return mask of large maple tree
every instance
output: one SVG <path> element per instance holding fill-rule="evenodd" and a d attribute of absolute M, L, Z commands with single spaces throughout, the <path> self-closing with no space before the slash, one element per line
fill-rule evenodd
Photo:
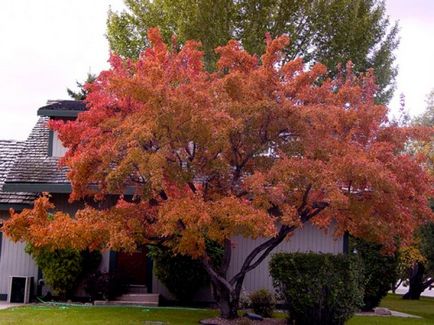
<path fill-rule="evenodd" d="M 268 256 L 272 250 L 295 230 L 308 222 L 324 228 L 333 223 L 338 235 L 347 231 L 356 236 L 379 242 L 391 250 L 397 237 L 403 242 L 411 238 L 415 228 L 433 217 L 426 198 L 432 194 L 432 180 L 424 168 L 425 156 L 408 153 L 405 147 L 410 140 L 429 141 L 433 134 L 430 128 L 402 127 L 387 120 L 388 108 L 375 102 L 376 88 L 372 72 L 357 78 L 351 72 L 351 62 L 346 66 L 345 73 L 331 80 L 324 77 L 327 69 L 319 63 L 307 70 L 301 58 L 283 63 L 281 53 L 289 43 L 288 37 L 266 38 L 266 52 L 259 58 L 248 53 L 234 40 L 216 50 L 219 55 L 217 72 L 209 73 L 204 68 L 199 43 L 190 40 L 179 50 L 164 43 L 158 30 L 152 28 L 147 35 L 152 45 L 135 60 L 112 55 L 110 69 L 101 73 L 95 82 L 90 85 L 87 100 L 89 110 L 80 114 L 76 121 L 50 121 L 68 150 L 62 162 L 70 169 L 69 176 L 73 189 L 71 201 L 91 196 L 100 201 L 119 193 L 117 204 L 99 210 L 89 205 L 77 212 L 74 218 L 60 211 L 49 214 L 54 207 L 46 195 L 36 201 L 34 208 L 12 216 L 3 228 L 14 240 L 25 240 L 36 246 L 59 248 L 67 247 L 134 251 L 138 245 L 149 244 L 166 245 L 175 253 L 189 255 L 202 262 L 212 281 L 222 317 L 235 318 L 244 277 Z M 248 253 L 238 273 L 229 278 L 227 272 L 233 248 L 231 238 L 239 235 L 252 239 L 264 236 L 269 239 Z M 208 241 L 218 242 L 225 249 L 220 264 L 213 264 L 207 252 Z"/>

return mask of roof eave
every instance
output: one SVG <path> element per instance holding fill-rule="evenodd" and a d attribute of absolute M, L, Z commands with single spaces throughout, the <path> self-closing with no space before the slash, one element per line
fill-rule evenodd
<path fill-rule="evenodd" d="M 41 183 L 31 182 L 33 183 L 25 182 L 6 182 L 3 186 L 3 192 L 27 192 L 38 193 L 42 192 L 55 193 L 68 194 L 72 192 L 72 187 L 70 183 Z M 136 188 L 133 186 L 127 186 L 124 191 L 123 195 L 134 195 L 136 192 Z M 90 185 L 89 188 L 93 190 L 97 190 L 97 185 Z M 114 195 L 118 195 L 120 193 L 113 193 Z"/>
<path fill-rule="evenodd" d="M 40 192 L 61 193 L 71 193 L 72 189 L 70 183 L 37 183 L 15 182 L 6 182 L 3 187 L 3 192 L 29 192 L 36 193 Z"/>
<path fill-rule="evenodd" d="M 73 110 L 64 110 L 48 109 L 40 108 L 39 110 L 38 108 L 37 114 L 38 116 L 55 117 L 67 117 L 76 118 L 81 111 Z"/>
<path fill-rule="evenodd" d="M 31 208 L 32 206 L 32 204 L 27 204 L 9 203 L 0 203 L 0 211 L 9 211 L 9 209 L 13 209 L 16 211 L 21 211 L 26 208 Z"/>

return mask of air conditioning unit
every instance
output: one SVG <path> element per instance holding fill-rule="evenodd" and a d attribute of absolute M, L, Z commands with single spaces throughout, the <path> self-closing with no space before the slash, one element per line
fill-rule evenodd
<path fill-rule="evenodd" d="M 8 303 L 29 303 L 31 294 L 33 290 L 34 278 L 30 276 L 9 276 L 9 282 Z"/>

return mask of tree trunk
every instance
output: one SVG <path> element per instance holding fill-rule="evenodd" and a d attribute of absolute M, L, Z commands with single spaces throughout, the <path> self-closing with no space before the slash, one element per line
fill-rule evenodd
<path fill-rule="evenodd" d="M 421 294 L 425 289 L 424 280 L 423 282 L 424 277 L 424 273 L 425 269 L 423 264 L 421 263 L 416 263 L 409 273 L 409 290 L 403 297 L 403 299 L 412 300 L 419 300 Z"/>
<path fill-rule="evenodd" d="M 209 257 L 204 257 L 201 262 L 209 275 L 214 289 L 214 297 L 219 307 L 222 318 L 229 319 L 233 319 L 238 317 L 238 313 L 239 301 L 242 287 L 246 274 L 254 269 L 263 262 L 263 261 L 271 252 L 275 248 L 292 232 L 298 227 L 282 225 L 276 236 L 269 239 L 259 245 L 250 252 L 245 259 L 240 271 L 230 280 L 227 279 L 227 272 L 231 257 L 232 245 L 230 240 L 226 239 L 224 243 L 225 251 L 222 264 L 219 269 L 212 266 Z M 312 185 L 309 185 L 304 194 L 302 203 L 298 210 L 301 222 L 305 223 L 329 206 L 327 202 L 313 202 L 311 208 L 306 208 L 308 196 Z M 275 216 L 281 215 L 280 210 L 274 213 Z"/>
<path fill-rule="evenodd" d="M 216 283 L 213 280 L 214 296 L 218 305 L 220 312 L 220 317 L 227 319 L 234 319 L 238 317 L 238 300 L 234 298 L 234 292 L 230 290 L 223 285 Z"/>
<path fill-rule="evenodd" d="M 229 297 L 228 298 L 225 294 L 226 297 L 220 297 L 223 299 L 219 299 L 217 302 L 219 306 L 220 312 L 220 316 L 225 319 L 234 319 L 238 317 L 238 304 L 234 300 Z"/>

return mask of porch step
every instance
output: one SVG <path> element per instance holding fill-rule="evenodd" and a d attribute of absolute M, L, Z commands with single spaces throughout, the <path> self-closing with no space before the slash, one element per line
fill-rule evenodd
<path fill-rule="evenodd" d="M 109 301 L 95 301 L 94 304 L 97 305 L 133 305 L 154 306 L 158 306 L 159 304 L 159 294 L 125 294 L 115 299 L 117 300 Z"/>
<path fill-rule="evenodd" d="M 127 292 L 127 293 L 136 294 L 144 294 L 148 293 L 147 287 L 144 285 L 128 285 Z"/>
<path fill-rule="evenodd" d="M 117 300 L 124 301 L 134 301 L 153 302 L 158 302 L 158 299 L 159 295 L 157 294 L 140 294 L 126 293 L 128 294 L 124 294 L 118 297 Z"/>
<path fill-rule="evenodd" d="M 95 302 L 94 300 L 94 305 L 111 305 L 109 306 L 115 305 L 120 306 L 118 305 L 127 306 L 141 306 L 158 307 L 159 305 L 159 303 L 146 303 L 142 302 L 126 301 L 122 301 L 114 300 L 110 301 L 100 300 L 96 300 Z"/>

